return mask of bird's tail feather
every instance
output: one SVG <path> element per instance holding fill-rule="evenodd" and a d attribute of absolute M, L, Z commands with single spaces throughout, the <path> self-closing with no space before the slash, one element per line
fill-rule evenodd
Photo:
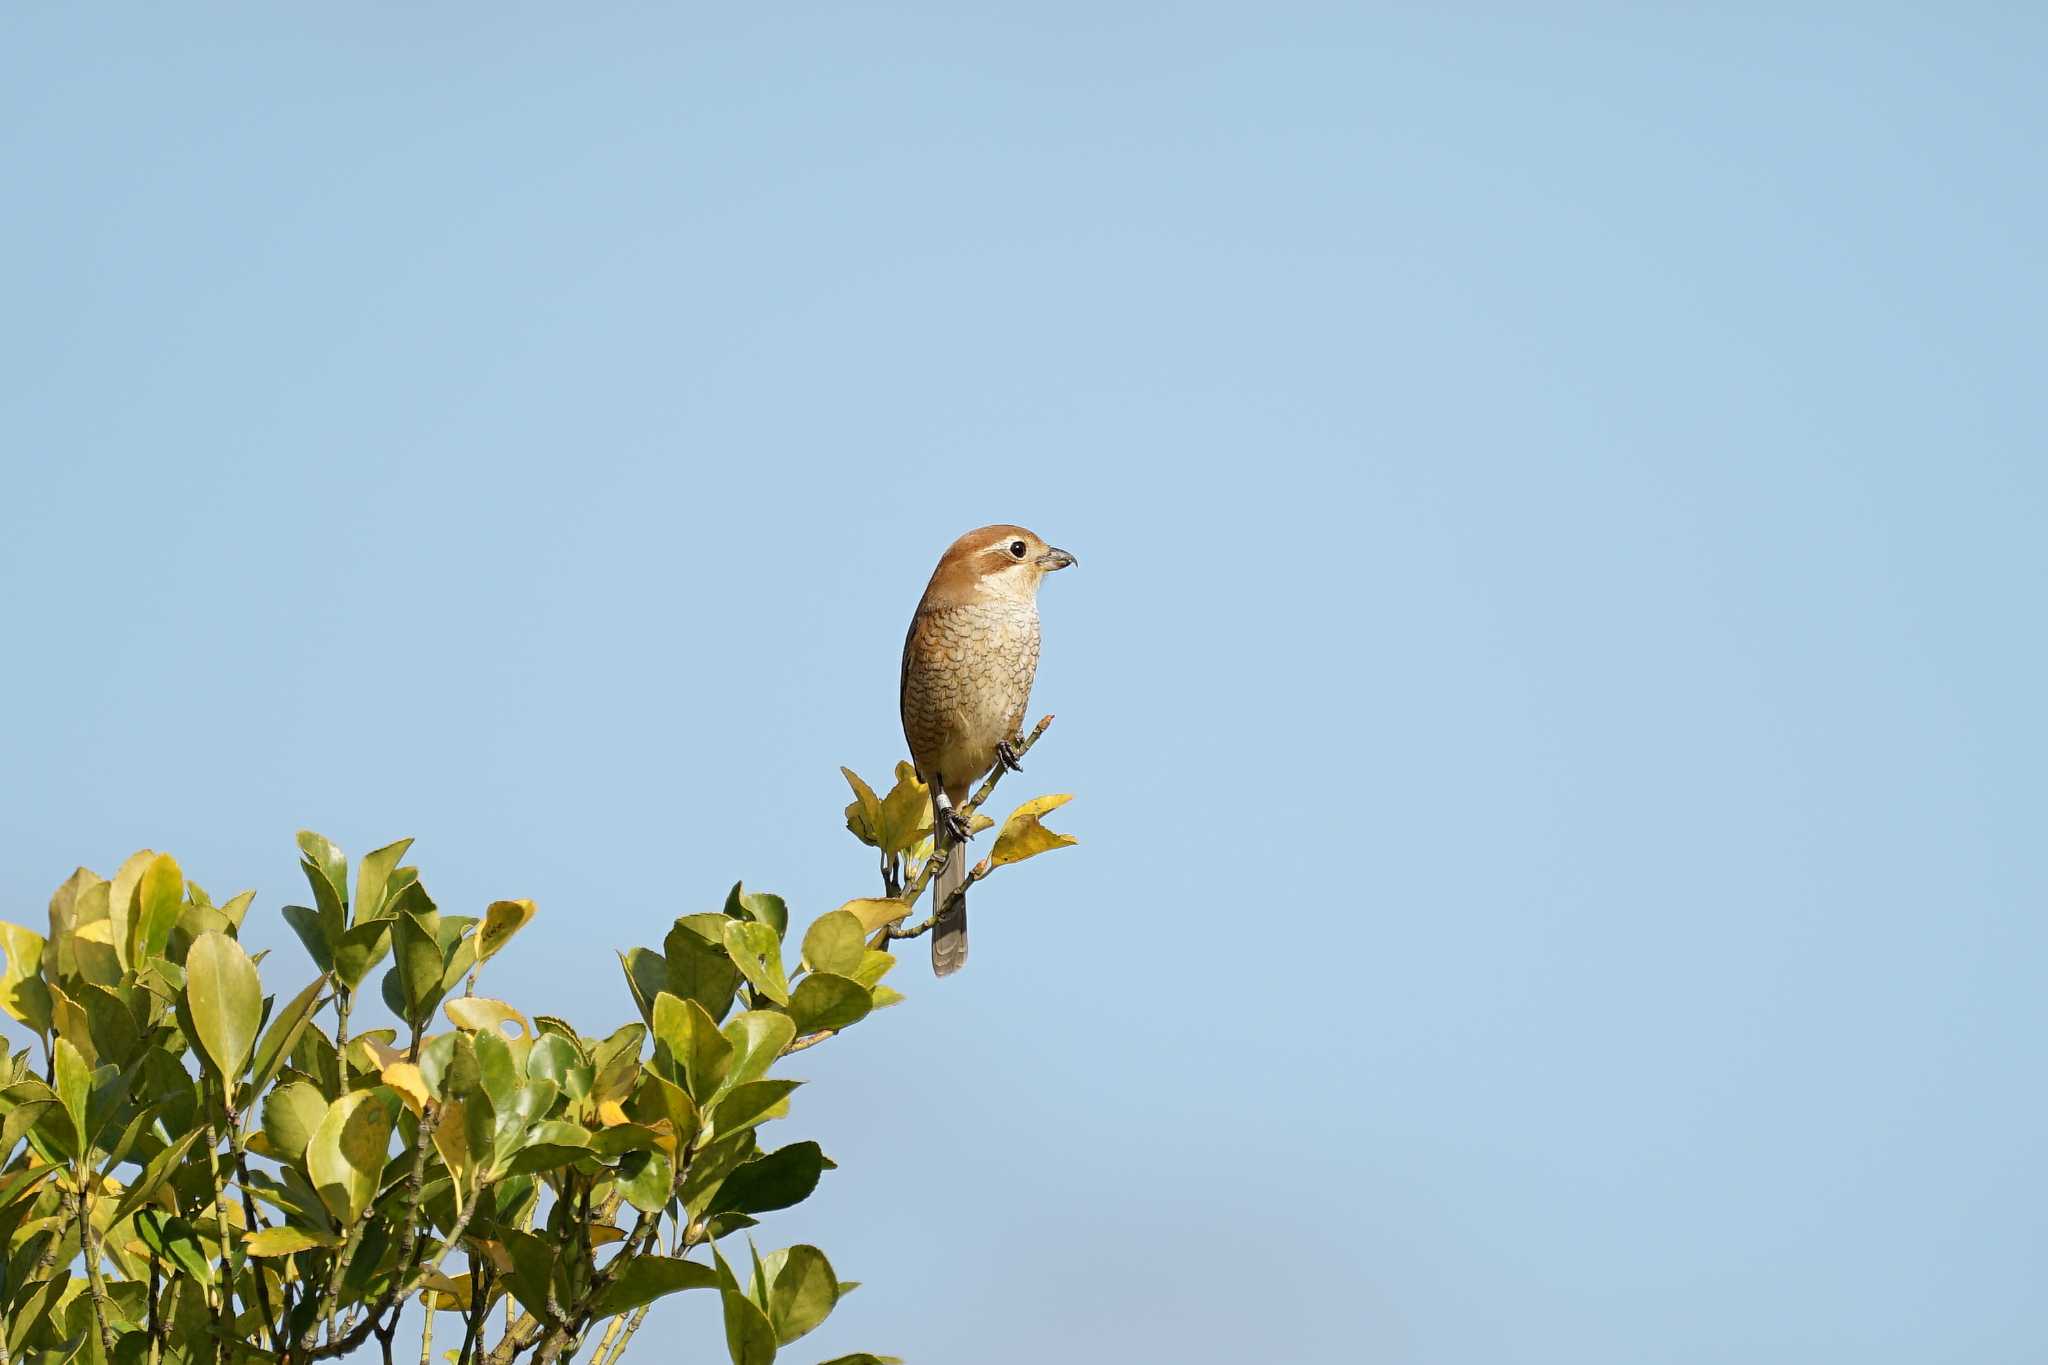
<path fill-rule="evenodd" d="M 935 833 L 935 853 L 951 847 L 952 851 L 947 863 L 933 880 L 933 910 L 937 918 L 931 934 L 932 967 L 936 976 L 945 976 L 965 965 L 968 953 L 965 895 L 961 894 L 950 913 L 942 913 L 948 902 L 966 883 L 970 861 L 967 848 L 945 831 L 942 822 Z"/>

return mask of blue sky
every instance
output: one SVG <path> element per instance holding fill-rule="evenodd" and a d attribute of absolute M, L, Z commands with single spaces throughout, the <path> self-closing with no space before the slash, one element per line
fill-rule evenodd
<path fill-rule="evenodd" d="M 291 833 L 310 824 L 358 852 L 404 833 L 444 909 L 531 895 L 542 913 L 490 974 L 505 997 L 606 1030 L 632 1013 L 613 957 L 746 878 L 812 915 L 871 889 L 868 859 L 840 828 L 842 762 L 879 777 L 902 752 L 894 699 L 902 628 L 940 548 L 984 521 L 1022 521 L 1082 560 L 1047 585 L 1037 707 L 1061 718 L 1004 796 L 1068 790 L 1079 848 L 1006 872 L 976 896 L 974 964 L 942 985 L 906 964 L 907 1005 L 810 1056 L 789 1137 L 817 1135 L 842 1165 L 777 1239 L 818 1241 L 862 1288 L 791 1360 L 876 1348 L 923 1361 L 1613 1362 L 2039 1360 L 2048 1350 L 2041 823 L 2043 518 L 2042 18 L 2016 7 L 1680 7 L 1278 6 L 801 7 L 709 14 L 662 7 L 14 8 L 0 22 L 0 225 L 1 582 L 11 656 L 0 741 L 0 915 L 32 924 L 69 869 L 166 848 L 215 893 L 257 888 L 250 938 L 294 953 L 275 911 L 301 894 Z M 686 1295 L 652 1339 L 718 1356 L 716 1315 Z"/>

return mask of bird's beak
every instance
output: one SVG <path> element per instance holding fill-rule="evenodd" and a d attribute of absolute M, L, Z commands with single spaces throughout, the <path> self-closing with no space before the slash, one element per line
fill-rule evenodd
<path fill-rule="evenodd" d="M 1054 571 L 1075 565 L 1078 561 L 1073 555 L 1064 550 L 1048 546 L 1047 551 L 1037 558 L 1036 562 L 1044 571 Z"/>

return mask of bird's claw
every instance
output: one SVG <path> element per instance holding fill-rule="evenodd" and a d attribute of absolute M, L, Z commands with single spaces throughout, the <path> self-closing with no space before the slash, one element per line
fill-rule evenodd
<path fill-rule="evenodd" d="M 947 806 L 940 814 L 940 818 L 944 824 L 948 833 L 956 840 L 964 842 L 971 837 L 972 829 L 970 821 L 957 810 Z"/>
<path fill-rule="evenodd" d="M 1005 739 L 997 744 L 996 753 L 1000 765 L 1009 772 L 1022 772 L 1021 762 L 1013 742 Z"/>

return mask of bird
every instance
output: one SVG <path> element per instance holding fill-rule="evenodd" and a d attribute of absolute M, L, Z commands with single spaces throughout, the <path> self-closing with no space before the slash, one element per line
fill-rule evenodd
<path fill-rule="evenodd" d="M 900 713 L 916 776 L 930 788 L 934 857 L 953 851 L 933 881 L 932 965 L 936 976 L 948 976 L 965 964 L 968 948 L 964 887 L 969 863 L 964 847 L 972 832 L 961 810 L 975 785 L 999 763 L 1014 771 L 1019 767 L 1015 750 L 1039 658 L 1041 636 L 1036 596 L 1044 575 L 1077 564 L 1075 556 L 1014 524 L 993 524 L 963 534 L 942 554 L 914 613 L 904 644 L 900 683 Z"/>

